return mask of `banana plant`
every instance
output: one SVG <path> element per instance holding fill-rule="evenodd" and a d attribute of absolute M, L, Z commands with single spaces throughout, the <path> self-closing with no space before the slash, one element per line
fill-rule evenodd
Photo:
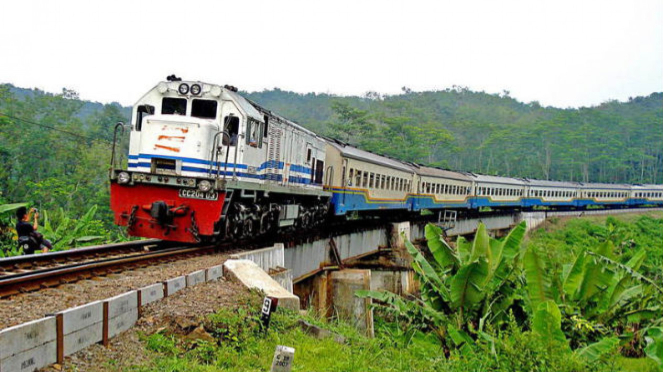
<path fill-rule="evenodd" d="M 61 250 L 76 247 L 88 243 L 103 240 L 105 237 L 101 235 L 90 235 L 90 226 L 93 221 L 97 208 L 95 204 L 78 220 L 68 217 L 64 210 L 59 210 L 59 216 L 57 225 L 53 224 L 48 214 L 44 211 L 44 220 L 43 233 L 45 237 L 51 241 L 55 250 Z"/>
<path fill-rule="evenodd" d="M 369 297 L 381 303 L 383 308 L 403 316 L 419 314 L 424 322 L 439 335 L 449 335 L 454 345 L 459 348 L 466 344 L 470 333 L 481 332 L 482 325 L 505 316 L 507 309 L 511 307 L 518 291 L 518 277 L 520 270 L 520 247 L 525 234 L 525 221 L 518 225 L 502 240 L 490 238 L 484 224 L 479 224 L 474 241 L 470 242 L 460 236 L 454 248 L 444 241 L 441 228 L 430 223 L 424 228 L 430 253 L 429 257 L 405 239 L 406 249 L 413 258 L 412 266 L 421 285 L 421 301 L 408 301 L 405 306 L 398 295 L 382 291 L 356 291 L 358 297 Z M 404 312 L 404 306 L 418 307 L 416 311 L 409 309 Z M 442 320 L 455 319 L 454 324 Z"/>
<path fill-rule="evenodd" d="M 627 325 L 649 318 L 662 316 L 661 297 L 663 290 L 655 283 L 638 272 L 646 257 L 645 250 L 637 251 L 627 262 L 622 262 L 621 255 L 615 253 L 614 245 L 609 239 L 592 250 L 585 248 L 580 251 L 572 264 L 565 265 L 560 272 L 552 272 L 544 264 L 535 248 L 529 247 L 523 257 L 523 264 L 530 311 L 534 315 L 532 321 L 532 330 L 539 335 L 543 342 L 548 342 L 553 339 L 566 343 L 566 338 L 562 330 L 562 323 L 570 323 L 566 317 L 576 317 L 599 328 L 625 329 Z M 595 332 L 586 344 L 575 342 L 578 347 L 574 352 L 589 362 L 595 361 L 618 346 L 620 339 L 614 335 L 606 336 L 605 332 Z"/>

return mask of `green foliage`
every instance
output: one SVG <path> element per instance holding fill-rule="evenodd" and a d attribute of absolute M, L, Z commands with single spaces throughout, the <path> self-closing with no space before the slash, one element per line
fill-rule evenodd
<path fill-rule="evenodd" d="M 660 369 L 663 369 L 663 327 L 653 327 L 648 329 L 646 338 L 647 344 L 645 351 L 646 355 L 650 358 L 655 361 Z"/>
<path fill-rule="evenodd" d="M 74 219 L 69 217 L 62 208 L 56 214 L 56 224 L 51 223 L 51 219 L 48 213 L 44 211 L 44 226 L 42 234 L 53 243 L 54 250 L 58 250 L 67 249 L 99 242 L 106 237 L 110 235 L 108 231 L 105 230 L 101 221 L 95 219 L 95 215 L 97 208 L 95 204 L 79 219 Z"/>
<path fill-rule="evenodd" d="M 370 297 L 382 304 L 383 310 L 395 316 L 407 327 L 433 331 L 437 335 L 445 348 L 468 350 L 469 341 L 480 337 L 487 337 L 481 328 L 488 322 L 498 323 L 504 320 L 507 313 L 513 307 L 519 285 L 518 276 L 520 262 L 517 258 L 526 227 L 524 222 L 514 228 L 506 238 L 500 241 L 489 237 L 484 225 L 480 224 L 477 230 L 475 240 L 471 243 L 459 237 L 455 249 L 447 244 L 443 238 L 441 228 L 429 223 L 425 228 L 428 245 L 432 259 L 428 259 L 423 253 L 406 240 L 406 248 L 413 258 L 412 266 L 421 283 L 421 300 L 409 301 L 387 292 L 375 291 L 359 291 L 355 294 L 361 297 Z"/>
<path fill-rule="evenodd" d="M 44 211 L 57 211 L 51 213 L 52 224 L 62 225 L 55 215 L 65 215 L 72 219 L 83 219 L 93 205 L 98 205 L 97 218 L 103 225 L 105 240 L 113 240 L 119 237 L 114 227 L 109 207 L 109 189 L 106 170 L 110 156 L 110 141 L 115 123 L 119 121 L 127 121 L 129 110 L 116 104 L 102 105 L 81 101 L 75 91 L 65 89 L 59 94 L 53 95 L 38 90 L 28 91 L 8 85 L 0 85 L 0 160 L 3 164 L 0 174 L 0 202 L 26 201 Z M 126 149 L 126 140 L 121 145 Z M 70 221 L 61 221 L 64 225 Z"/>
<path fill-rule="evenodd" d="M 10 204 L 0 204 L 0 258 L 20 255 L 24 252 L 18 248 L 16 243 L 17 237 L 14 226 L 15 222 L 11 219 L 15 211 L 19 208 L 28 204 L 26 203 L 14 203 Z"/>
<path fill-rule="evenodd" d="M 641 241 L 661 245 L 650 238 L 660 234 L 657 224 L 651 222 L 651 217 L 641 216 L 633 223 L 629 224 L 612 217 L 608 218 L 606 227 L 585 221 L 569 221 L 567 229 L 545 233 L 541 230 L 535 233 L 525 255 L 526 288 L 533 307 L 542 301 L 553 301 L 561 312 L 561 328 L 575 350 L 584 358 L 595 359 L 603 352 L 610 352 L 619 341 L 613 336 L 618 336 L 621 349 L 625 355 L 643 355 L 643 331 L 660 320 L 663 315 L 663 292 L 657 281 L 640 272 L 649 260 L 648 251 L 660 256 L 662 252 L 642 247 Z M 558 239 L 565 239 L 571 248 L 558 248 L 557 255 L 550 255 L 546 267 L 537 258 L 542 256 L 542 251 L 551 249 L 550 242 Z M 629 234 L 640 221 L 644 221 L 653 229 L 640 231 L 637 237 Z M 618 233 L 630 241 L 628 247 L 619 241 Z M 582 244 L 573 241 L 577 237 Z"/>

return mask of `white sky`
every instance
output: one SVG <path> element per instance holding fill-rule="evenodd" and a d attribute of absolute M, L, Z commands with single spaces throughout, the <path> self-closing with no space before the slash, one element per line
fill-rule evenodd
<path fill-rule="evenodd" d="M 394 95 L 404 85 L 416 91 L 448 88 L 455 84 L 493 93 L 509 90 L 512 96 L 524 102 L 537 101 L 546 106 L 577 107 L 663 91 L 663 0 L 587 1 L 487 0 L 427 1 L 297 0 L 277 1 L 238 0 L 228 1 L 56 1 L 6 0 L 0 6 L 0 82 L 59 93 L 64 86 L 78 91 L 83 99 L 129 105 L 172 72 L 186 79 L 233 85 L 252 92 L 275 87 L 298 92 L 324 92 L 342 95 L 361 95 L 370 90 Z"/>

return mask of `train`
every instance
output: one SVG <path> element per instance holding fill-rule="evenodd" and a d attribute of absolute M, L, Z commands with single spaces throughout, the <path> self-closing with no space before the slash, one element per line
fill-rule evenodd
<path fill-rule="evenodd" d="M 319 135 L 247 99 L 235 87 L 181 79 L 172 75 L 148 91 L 133 106 L 126 163 L 119 162 L 115 149 L 125 127 L 120 124 L 116 129 L 110 173 L 111 206 L 116 224 L 127 227 L 128 235 L 190 243 L 255 236 L 285 229 L 308 229 L 336 219 L 384 218 L 397 219 L 450 210 L 472 211 L 501 210 L 628 208 L 663 205 L 663 185 L 641 185 L 565 182 L 494 176 L 436 168 L 403 161 L 366 151 L 337 140 Z"/>

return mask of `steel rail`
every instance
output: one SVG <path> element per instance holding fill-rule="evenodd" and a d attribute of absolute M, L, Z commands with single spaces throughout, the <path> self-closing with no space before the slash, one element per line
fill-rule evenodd
<path fill-rule="evenodd" d="M 216 248 L 215 246 L 206 246 L 202 247 L 185 247 L 173 248 L 124 257 L 103 259 L 84 263 L 76 263 L 62 267 L 49 268 L 22 273 L 12 274 L 0 278 L 0 298 L 20 293 L 58 285 L 65 282 L 72 282 L 94 276 L 105 275 L 111 272 L 124 270 L 127 266 L 146 265 L 152 265 L 157 261 L 161 261 L 179 256 L 205 253 Z"/>
<path fill-rule="evenodd" d="M 155 239 L 143 240 L 86 247 L 47 253 L 26 255 L 4 258 L 0 259 L 0 278 L 13 274 L 17 271 L 33 270 L 33 268 L 41 268 L 55 266 L 61 266 L 69 262 L 99 259 L 105 256 L 134 253 L 143 251 L 145 248 L 153 246 L 156 249 L 162 249 L 172 247 L 178 245 L 183 245 L 180 243 L 168 242 Z"/>

